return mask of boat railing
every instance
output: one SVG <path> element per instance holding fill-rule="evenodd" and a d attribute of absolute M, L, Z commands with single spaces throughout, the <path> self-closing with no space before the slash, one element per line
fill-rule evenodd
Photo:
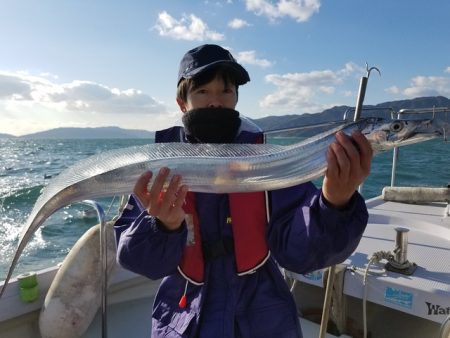
<path fill-rule="evenodd" d="M 396 113 L 392 113 L 391 116 L 392 119 L 396 118 L 401 119 L 405 115 L 411 115 L 426 114 L 430 115 L 431 113 L 431 118 L 435 118 L 437 114 L 445 113 L 446 114 L 450 112 L 450 107 L 433 107 L 429 108 L 403 109 L 400 110 Z M 399 156 L 399 148 L 395 147 L 393 150 L 392 171 L 391 172 L 391 187 L 394 187 L 396 182 L 396 178 L 397 164 Z"/>
<path fill-rule="evenodd" d="M 265 139 L 266 140 L 267 140 L 267 136 L 274 134 L 284 133 L 296 131 L 300 131 L 300 132 L 305 130 L 330 126 L 330 127 L 339 125 L 345 123 L 345 120 L 334 120 L 332 121 L 331 121 L 316 123 L 299 126 L 286 128 L 282 128 L 266 130 L 263 132 Z"/>
<path fill-rule="evenodd" d="M 432 119 L 436 118 L 437 114 L 450 113 L 450 107 L 439 107 L 407 109 L 403 109 L 396 111 L 391 107 L 362 107 L 363 112 L 372 111 L 376 112 L 383 111 L 390 114 L 392 119 L 400 119 L 404 117 L 404 115 L 410 115 L 429 114 Z M 336 120 L 317 123 L 293 127 L 273 129 L 264 131 L 264 140 L 266 143 L 268 135 L 297 131 L 302 131 L 310 129 L 336 126 L 343 123 L 347 122 L 354 117 L 355 108 L 349 108 L 344 111 L 343 120 Z M 395 186 L 397 166 L 399 154 L 399 148 L 395 147 L 393 150 L 393 154 L 391 176 L 391 187 Z"/>
<path fill-rule="evenodd" d="M 100 241 L 99 246 L 100 254 L 101 276 L 101 338 L 107 338 L 108 335 L 107 330 L 107 283 L 108 275 L 107 264 L 108 260 L 107 253 L 106 222 L 106 216 L 104 211 L 100 204 L 95 201 L 91 200 L 83 200 L 82 203 L 87 205 L 91 207 L 95 210 L 100 226 Z"/>
<path fill-rule="evenodd" d="M 315 123 L 285 128 L 270 129 L 264 131 L 264 137 L 272 134 L 292 132 L 293 131 L 302 131 L 310 129 L 325 127 L 330 126 L 336 126 L 350 121 L 354 119 L 355 108 L 351 107 L 346 109 L 343 114 L 343 118 L 340 120 L 334 120 Z M 361 111 L 383 111 L 388 112 L 392 115 L 397 113 L 393 108 L 389 107 L 363 107 Z M 350 115 L 351 112 L 354 115 Z"/>
<path fill-rule="evenodd" d="M 361 115 L 358 117 L 361 117 L 362 113 L 362 112 L 373 111 L 389 112 L 391 115 L 392 116 L 396 113 L 394 109 L 391 107 L 363 107 L 362 110 Z M 353 107 L 351 107 L 346 109 L 343 115 L 343 120 L 354 119 L 355 112 L 355 108 Z M 349 116 L 350 113 L 353 113 L 353 115 Z"/>
<path fill-rule="evenodd" d="M 434 118 L 436 113 L 446 113 L 450 112 L 450 107 L 432 107 L 430 108 L 425 108 L 403 109 L 399 110 L 397 114 L 397 118 L 402 115 L 405 114 L 423 114 L 427 113 L 429 114 L 433 114 Z"/>

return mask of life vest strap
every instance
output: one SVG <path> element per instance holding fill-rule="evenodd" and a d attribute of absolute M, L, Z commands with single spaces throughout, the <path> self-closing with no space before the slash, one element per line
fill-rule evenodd
<path fill-rule="evenodd" d="M 232 237 L 225 237 L 215 241 L 202 241 L 202 245 L 203 255 L 205 261 L 209 261 L 219 257 L 231 254 L 234 254 L 234 241 Z"/>

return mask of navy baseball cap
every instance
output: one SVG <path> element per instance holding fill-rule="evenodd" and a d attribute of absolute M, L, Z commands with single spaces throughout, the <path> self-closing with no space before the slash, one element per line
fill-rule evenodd
<path fill-rule="evenodd" d="M 177 86 L 183 78 L 187 79 L 192 78 L 201 73 L 218 65 L 225 65 L 233 71 L 236 77 L 237 85 L 242 85 L 250 81 L 248 72 L 237 62 L 229 51 L 217 45 L 211 44 L 206 44 L 190 50 L 189 50 L 183 57 L 180 63 Z"/>

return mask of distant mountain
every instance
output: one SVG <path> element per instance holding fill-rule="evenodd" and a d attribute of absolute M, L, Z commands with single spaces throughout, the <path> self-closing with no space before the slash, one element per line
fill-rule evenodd
<path fill-rule="evenodd" d="M 286 129 L 318 123 L 342 120 L 346 111 L 350 120 L 354 113 L 354 107 L 344 106 L 336 106 L 320 113 L 296 115 L 272 116 L 259 119 L 253 119 L 254 122 L 264 130 Z M 363 107 L 362 116 L 373 116 L 390 118 L 392 111 L 396 113 L 402 109 L 406 109 L 440 107 L 450 107 L 450 99 L 440 96 L 435 97 L 424 97 L 407 100 L 403 100 L 381 103 L 377 105 L 368 105 Z M 292 135 L 299 135 L 299 132 L 293 132 Z"/>
<path fill-rule="evenodd" d="M 70 138 L 74 139 L 117 138 L 154 138 L 154 132 L 143 130 L 124 129 L 117 127 L 100 127 L 98 128 L 59 128 L 41 132 L 20 136 L 20 138 L 31 139 L 66 139 Z M 264 130 L 284 129 L 326 122 L 343 120 L 344 113 L 348 113 L 348 118 L 352 119 L 354 112 L 354 107 L 344 106 L 336 106 L 319 113 L 309 114 L 301 114 L 278 116 L 272 116 L 252 120 Z M 434 97 L 423 97 L 407 100 L 401 100 L 381 103 L 376 105 L 365 105 L 362 116 L 377 116 L 390 118 L 392 111 L 397 112 L 403 109 L 425 108 L 436 107 L 450 107 L 450 99 L 440 96 Z M 283 133 L 284 135 L 301 136 L 307 136 L 309 132 L 305 133 L 293 132 L 291 133 Z M 0 134 L 0 138 L 15 138 L 15 136 L 7 134 Z M 314 134 L 319 130 L 315 129 Z"/>
<path fill-rule="evenodd" d="M 117 139 L 134 138 L 154 138 L 154 132 L 143 130 L 124 129 L 117 127 L 100 127 L 96 128 L 57 128 L 46 131 L 29 134 L 21 136 L 20 138 L 31 139 L 98 139 L 113 138 Z"/>
<path fill-rule="evenodd" d="M 0 139 L 9 138 L 16 138 L 16 136 L 9 134 L 4 133 L 0 133 Z"/>

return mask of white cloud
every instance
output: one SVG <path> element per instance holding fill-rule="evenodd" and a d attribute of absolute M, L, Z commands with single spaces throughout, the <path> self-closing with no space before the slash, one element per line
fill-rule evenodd
<path fill-rule="evenodd" d="M 13 132 L 13 125 L 17 127 L 16 133 L 21 133 L 77 124 L 87 126 L 124 125 L 125 128 L 134 128 L 154 130 L 150 124 L 146 129 L 141 122 L 157 119 L 161 115 L 169 120 L 173 119 L 168 107 L 161 102 L 137 89 L 119 89 L 88 81 L 73 81 L 69 83 L 59 83 L 50 81 L 46 78 L 19 73 L 0 72 L 0 109 L 2 113 L 0 117 L 1 132 Z M 23 125 L 27 125 L 30 130 L 24 131 Z M 8 123 L 14 120 L 14 124 Z"/>
<path fill-rule="evenodd" d="M 402 88 L 395 85 L 385 89 L 386 92 L 392 94 L 397 95 L 401 95 L 405 97 L 410 98 L 428 96 L 450 96 L 450 76 L 429 76 L 419 75 L 412 78 L 408 87 Z M 444 69 L 443 73 L 450 73 L 450 66 Z"/>
<path fill-rule="evenodd" d="M 76 81 L 61 86 L 62 92 L 51 94 L 47 98 L 53 102 L 64 102 L 69 110 L 93 111 L 103 113 L 132 113 L 137 114 L 160 113 L 166 109 L 162 104 L 148 95 L 144 94 L 140 91 L 135 89 L 120 90 L 116 88 L 111 89 L 103 85 L 85 81 Z"/>
<path fill-rule="evenodd" d="M 30 92 L 31 94 L 31 87 L 30 83 L 22 78 L 22 75 L 16 75 L 4 72 L 0 74 L 0 100 L 6 99 L 23 100 L 31 99 Z"/>
<path fill-rule="evenodd" d="M 403 94 L 409 97 L 425 96 L 446 95 L 450 94 L 450 78 L 431 76 L 417 76 L 411 80 L 410 87 L 404 89 Z"/>
<path fill-rule="evenodd" d="M 318 91 L 319 91 L 325 94 L 333 94 L 335 91 L 335 87 L 331 86 L 320 86 L 318 87 Z"/>
<path fill-rule="evenodd" d="M 236 56 L 236 60 L 240 63 L 244 64 L 255 65 L 265 68 L 272 66 L 272 62 L 266 59 L 258 59 L 256 56 L 256 52 L 254 51 L 242 51 L 244 52 L 239 52 Z"/>
<path fill-rule="evenodd" d="M 193 14 L 187 15 L 184 14 L 180 20 L 177 20 L 165 11 L 159 13 L 157 22 L 154 28 L 158 31 L 161 36 L 166 36 L 177 40 L 200 41 L 208 40 L 217 41 L 224 40 L 224 35 L 220 33 L 210 30 L 205 22 Z"/>
<path fill-rule="evenodd" d="M 403 89 L 396 86 L 393 86 L 385 90 L 393 94 L 401 94 L 407 97 L 411 98 L 425 96 L 450 96 L 450 77 L 428 76 L 417 76 L 413 78 L 412 77 L 409 87 L 403 88 Z"/>
<path fill-rule="evenodd" d="M 244 20 L 236 18 L 235 18 L 229 22 L 228 25 L 231 28 L 235 29 L 239 29 L 250 26 L 250 24 Z"/>
<path fill-rule="evenodd" d="M 266 0 L 245 0 L 247 10 L 259 15 L 266 16 L 271 20 L 275 20 L 287 16 L 292 18 L 298 22 L 305 22 L 313 15 L 319 11 L 320 5 L 320 0 L 280 0 L 275 2 Z"/>
<path fill-rule="evenodd" d="M 388 88 L 385 91 L 392 94 L 397 94 L 401 92 L 401 89 L 397 86 L 392 86 Z"/>
<path fill-rule="evenodd" d="M 302 73 L 272 74 L 266 76 L 265 80 L 278 88 L 273 93 L 266 96 L 260 102 L 260 107 L 274 109 L 280 112 L 297 112 L 300 110 L 305 113 L 314 113 L 329 107 L 329 105 L 325 105 L 321 103 L 317 103 L 319 100 L 316 96 L 320 95 L 320 102 L 327 101 L 323 98 L 330 96 L 336 92 L 336 86 L 342 84 L 345 79 L 357 73 L 361 73 L 362 68 L 352 63 L 348 63 L 343 68 L 336 71 L 328 70 L 314 71 Z"/>
<path fill-rule="evenodd" d="M 44 73 L 40 73 L 39 76 L 47 78 L 52 78 L 50 79 L 57 80 L 59 77 L 56 75 L 51 73 L 45 72 Z"/>
<path fill-rule="evenodd" d="M 344 97 L 350 97 L 354 95 L 354 92 L 350 90 L 345 90 L 347 91 L 343 91 L 343 93 L 342 93 Z"/>
<path fill-rule="evenodd" d="M 52 82 L 45 78 L 34 76 L 0 72 L 0 99 L 12 101 L 29 101 L 35 104 L 41 104 L 46 105 L 57 104 L 65 106 L 69 110 L 81 111 L 79 110 L 95 111 L 101 113 L 158 113 L 167 109 L 160 102 L 136 89 L 120 90 L 116 88 L 110 88 L 101 84 L 87 81 L 74 81 L 70 83 L 60 84 Z"/>

